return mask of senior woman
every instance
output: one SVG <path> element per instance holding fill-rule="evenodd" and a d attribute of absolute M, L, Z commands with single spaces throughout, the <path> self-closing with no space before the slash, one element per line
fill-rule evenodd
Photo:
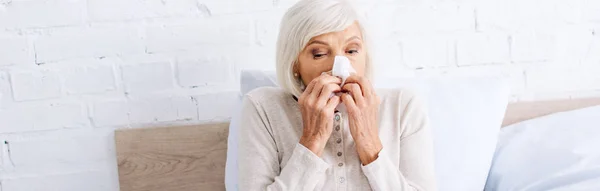
<path fill-rule="evenodd" d="M 282 21 L 277 45 L 276 60 L 277 77 L 281 88 L 259 88 L 248 93 L 243 100 L 239 145 L 239 190 L 361 190 L 436 190 L 433 166 L 432 142 L 426 114 L 422 104 L 411 94 L 403 90 L 375 90 L 370 82 L 372 67 L 363 20 L 348 1 L 341 0 L 301 0 L 287 11 Z M 343 86 L 341 79 L 330 75 L 335 56 L 346 56 L 357 73 L 347 78 Z M 338 105 L 344 105 L 345 109 L 337 110 Z"/>

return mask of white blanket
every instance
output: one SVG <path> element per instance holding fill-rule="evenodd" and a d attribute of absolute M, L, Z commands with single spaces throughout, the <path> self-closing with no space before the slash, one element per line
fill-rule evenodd
<path fill-rule="evenodd" d="M 555 114 L 523 122 L 503 128 L 501 131 L 494 159 L 486 185 L 487 191 L 521 190 L 600 190 L 600 106 L 596 106 L 577 110 Z"/>

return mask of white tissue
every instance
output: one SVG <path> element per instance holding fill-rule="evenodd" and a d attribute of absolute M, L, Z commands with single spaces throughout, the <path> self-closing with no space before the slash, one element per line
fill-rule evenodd
<path fill-rule="evenodd" d="M 343 56 L 337 56 L 334 58 L 334 62 L 332 71 L 332 75 L 335 76 L 342 78 L 342 82 L 341 86 L 343 86 L 346 80 L 351 74 L 356 72 L 352 66 L 350 61 L 347 57 Z M 343 112 L 347 111 L 346 110 L 345 105 L 341 103 L 336 107 L 336 110 Z M 330 97 L 334 96 L 336 94 L 332 94 Z M 341 93 L 337 93 L 338 97 Z"/>
<path fill-rule="evenodd" d="M 355 71 L 352 66 L 350 61 L 347 57 L 343 56 L 335 56 L 334 61 L 332 72 L 332 75 L 335 76 L 339 77 L 343 80 L 341 85 L 343 86 L 347 78 L 353 73 L 355 73 Z"/>

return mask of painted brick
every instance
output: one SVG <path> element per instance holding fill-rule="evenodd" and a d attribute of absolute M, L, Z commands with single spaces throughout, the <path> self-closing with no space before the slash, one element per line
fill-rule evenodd
<path fill-rule="evenodd" d="M 34 125 L 35 129 L 47 129 L 70 128 L 78 128 L 85 127 L 89 126 L 89 121 L 86 112 L 85 107 L 81 105 L 77 104 L 51 104 L 42 108 L 36 113 Z"/>
<path fill-rule="evenodd" d="M 555 1 L 557 2 L 556 7 L 558 18 L 566 23 L 573 24 L 582 22 L 584 14 L 582 10 L 584 9 L 584 2 L 581 0 L 575 0 L 573 1 Z"/>
<path fill-rule="evenodd" d="M 450 2 L 441 2 L 430 5 L 424 4 L 413 6 L 401 6 L 396 10 L 394 11 L 393 20 L 393 30 L 403 33 L 421 33 L 461 31 L 465 30 L 468 31 L 475 29 L 474 8 L 466 4 L 458 4 Z"/>
<path fill-rule="evenodd" d="M 556 40 L 555 53 L 554 57 L 553 62 L 561 64 L 574 65 L 579 64 L 585 61 L 587 55 L 589 55 L 591 49 L 594 43 L 592 30 L 588 28 L 584 27 L 577 27 L 573 26 L 573 27 L 556 30 Z M 596 54 L 600 54 L 598 50 Z"/>
<path fill-rule="evenodd" d="M 239 92 L 229 91 L 231 92 L 224 92 L 194 96 L 198 103 L 199 115 L 199 121 L 214 121 L 230 119 L 235 111 L 235 104 L 241 99 Z"/>
<path fill-rule="evenodd" d="M 584 3 L 583 10 L 583 16 L 585 20 L 595 22 L 600 23 L 600 2 L 596 0 L 583 0 L 583 5 Z"/>
<path fill-rule="evenodd" d="M 23 178 L 2 180 L 2 191 L 37 191 L 42 190 L 79 191 L 83 190 L 90 191 L 104 191 L 119 190 L 118 186 L 115 182 L 115 176 L 114 174 L 102 171 L 84 171 L 75 173 L 56 174 L 41 176 Z"/>
<path fill-rule="evenodd" d="M 9 155 L 8 154 L 8 148 L 5 147 L 5 140 L 0 139 L 0 170 L 5 171 L 9 168 L 5 166 L 7 166 L 8 166 L 10 162 L 10 159 L 8 159 L 8 156 L 5 159 L 5 155 Z M 2 187 L 0 183 L 0 191 L 2 191 Z M 6 162 L 6 165 L 5 164 Z"/>
<path fill-rule="evenodd" d="M 527 81 L 527 87 L 529 91 L 538 92 L 569 92 L 587 90 L 595 90 L 600 89 L 600 65 L 583 65 L 579 66 L 575 65 L 566 65 L 550 63 L 540 64 L 534 66 L 528 67 L 526 71 Z"/>
<path fill-rule="evenodd" d="M 137 19 L 150 18 L 192 16 L 208 15 L 209 13 L 206 7 L 194 0 L 163 1 L 159 0 L 88 0 L 88 11 L 91 20 L 98 21 L 116 21 Z"/>
<path fill-rule="evenodd" d="M 232 51 L 243 51 L 239 55 L 227 57 L 232 60 L 235 64 L 235 69 L 241 70 L 245 69 L 252 70 L 274 70 L 274 63 L 276 63 L 275 59 L 276 59 L 274 48 L 268 47 L 263 47 L 259 46 L 257 47 L 253 47 L 250 49 L 242 47 L 238 48 Z M 240 73 L 239 71 L 236 71 L 236 75 Z"/>
<path fill-rule="evenodd" d="M 475 34 L 470 34 L 458 39 L 457 46 L 457 63 L 459 66 L 468 65 L 487 64 L 496 63 L 509 63 L 510 58 L 509 49 L 509 40 L 507 35 L 501 34 L 484 34 L 479 33 Z"/>
<path fill-rule="evenodd" d="M 14 99 L 18 101 L 33 100 L 49 98 L 55 98 L 61 96 L 60 81 L 59 76 L 55 71 L 15 71 L 10 73 L 12 85 L 13 95 Z"/>
<path fill-rule="evenodd" d="M 484 0 L 480 1 L 477 1 L 476 9 L 477 30 L 486 31 L 500 30 L 505 31 L 516 31 L 522 28 L 551 28 L 561 20 L 556 11 L 556 7 L 560 7 L 555 3 L 558 1 L 545 1 L 529 0 L 525 1 L 513 0 L 500 1 L 494 0 Z"/>
<path fill-rule="evenodd" d="M 80 137 L 55 137 L 48 140 L 11 141 L 9 142 L 11 150 L 11 158 L 14 165 L 20 168 L 30 167 L 35 168 L 39 168 L 39 171 L 44 171 L 44 169 L 53 168 L 54 165 L 60 165 L 65 163 L 73 165 L 82 164 L 88 164 L 112 159 L 112 155 L 107 148 L 110 144 L 110 139 L 106 136 L 94 135 L 90 133 L 92 135 Z M 96 134 L 100 134 L 100 132 L 96 132 Z M 95 151 L 93 152 L 86 152 L 88 151 Z"/>
<path fill-rule="evenodd" d="M 526 31 L 518 32 L 512 36 L 511 47 L 511 60 L 514 62 L 527 62 L 546 61 L 554 59 L 555 54 L 556 40 L 556 36 L 545 32 L 528 30 Z"/>
<path fill-rule="evenodd" d="M 92 121 L 95 127 L 125 127 L 129 125 L 129 106 L 125 100 L 110 100 L 108 101 L 101 101 L 94 103 L 92 111 L 91 116 Z"/>
<path fill-rule="evenodd" d="M 585 64 L 590 65 L 600 65 L 600 34 L 598 34 L 592 39 L 591 44 L 588 49 L 582 62 Z"/>
<path fill-rule="evenodd" d="M 404 64 L 412 68 L 437 67 L 442 66 L 447 66 L 454 63 L 454 45 L 453 41 L 443 36 L 434 35 L 436 36 L 421 36 L 407 37 L 401 40 L 400 43 L 402 53 L 402 57 Z"/>
<path fill-rule="evenodd" d="M 29 117 L 28 111 L 25 109 L 12 109 L 10 110 L 0 110 L 0 132 L 4 133 L 15 132 L 29 131 L 36 130 L 36 128 L 34 125 L 33 117 Z M 22 114 L 24 116 L 18 116 Z"/>
<path fill-rule="evenodd" d="M 44 27 L 78 25 L 84 23 L 85 9 L 85 0 L 70 0 L 68 1 L 10 1 L 0 7 L 0 28 L 21 28 Z"/>
<path fill-rule="evenodd" d="M 174 121 L 185 121 L 197 119 L 197 109 L 195 100 L 189 97 L 172 96 L 174 97 L 156 98 L 150 98 L 133 100 L 129 103 L 130 119 L 132 124 L 141 124 Z"/>
<path fill-rule="evenodd" d="M 505 30 L 510 30 L 515 23 L 512 22 L 512 18 L 509 13 L 515 10 L 511 10 L 511 6 L 509 1 L 482 0 L 476 5 L 475 13 L 476 25 L 478 30 L 500 29 Z"/>
<path fill-rule="evenodd" d="M 260 46 L 269 47 L 271 50 L 275 50 L 276 42 L 278 37 L 278 33 L 280 26 L 281 19 L 285 12 L 277 10 L 272 10 L 274 11 L 270 11 L 263 13 L 259 14 L 255 14 L 257 18 L 254 24 L 255 36 L 255 44 Z"/>
<path fill-rule="evenodd" d="M 206 58 L 208 59 L 185 61 L 181 61 L 177 63 L 178 79 L 180 85 L 184 87 L 194 87 L 212 85 L 223 85 L 235 83 L 230 79 L 234 79 L 232 67 L 229 60 L 225 58 Z"/>
<path fill-rule="evenodd" d="M 149 97 L 134 99 L 129 101 L 123 100 L 114 100 L 98 102 L 94 106 L 92 115 L 92 119 L 96 127 L 125 127 L 134 124 L 146 124 L 166 122 L 197 120 L 197 109 L 195 100 L 189 96 L 170 96 L 168 97 Z"/>
<path fill-rule="evenodd" d="M 149 63 L 133 65 L 122 66 L 122 72 L 123 82 L 125 89 L 126 93 L 142 93 L 158 91 L 163 90 L 168 90 L 174 88 L 174 78 L 172 69 L 170 63 L 166 62 L 158 62 L 156 63 Z"/>
<path fill-rule="evenodd" d="M 74 68 L 62 74 L 64 77 L 64 88 L 67 94 L 80 94 L 97 93 L 101 93 L 115 90 L 116 88 L 113 67 L 109 65 L 103 66 L 80 67 Z"/>
<path fill-rule="evenodd" d="M 152 53 L 155 52 L 180 50 L 206 44 L 218 44 L 222 45 L 241 44 L 250 44 L 252 37 L 252 23 L 249 19 L 232 16 L 228 17 L 222 17 L 206 19 L 201 20 L 191 23 L 173 26 L 152 26 L 146 28 L 147 36 L 145 40 L 147 44 L 147 51 Z"/>
<path fill-rule="evenodd" d="M 102 28 L 89 28 L 78 30 L 64 32 L 40 37 L 34 42 L 36 51 L 36 63 L 42 63 L 67 59 L 93 57 L 97 57 L 116 56 L 126 54 L 144 53 L 144 49 L 141 38 L 136 28 L 130 27 L 104 27 Z"/>
<path fill-rule="evenodd" d="M 19 107 L 0 111 L 0 133 L 19 132 L 46 130 L 69 128 L 79 128 L 89 126 L 86 112 L 82 105 L 74 104 L 47 104 L 35 106 Z"/>
<path fill-rule="evenodd" d="M 0 72 L 0 108 L 2 108 L 6 107 L 13 102 L 12 95 L 11 87 L 10 85 L 9 78 L 8 74 L 4 72 Z"/>
<path fill-rule="evenodd" d="M 20 64 L 25 65 L 29 64 L 30 65 L 34 64 L 34 57 L 30 54 L 30 50 L 27 38 L 23 37 L 14 37 L 10 38 L 8 37 L 0 37 L 0 66 L 7 66 Z"/>
<path fill-rule="evenodd" d="M 207 10 L 209 10 L 211 15 L 234 14 L 246 13 L 263 11 L 271 9 L 273 6 L 273 0 L 204 0 L 200 3 L 205 6 Z"/>

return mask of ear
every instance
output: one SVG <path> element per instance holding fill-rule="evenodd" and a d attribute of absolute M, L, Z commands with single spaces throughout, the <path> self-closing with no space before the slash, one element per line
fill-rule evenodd
<path fill-rule="evenodd" d="M 298 61 L 295 61 L 293 64 L 293 69 L 292 67 L 293 73 L 298 73 L 299 75 Z"/>

